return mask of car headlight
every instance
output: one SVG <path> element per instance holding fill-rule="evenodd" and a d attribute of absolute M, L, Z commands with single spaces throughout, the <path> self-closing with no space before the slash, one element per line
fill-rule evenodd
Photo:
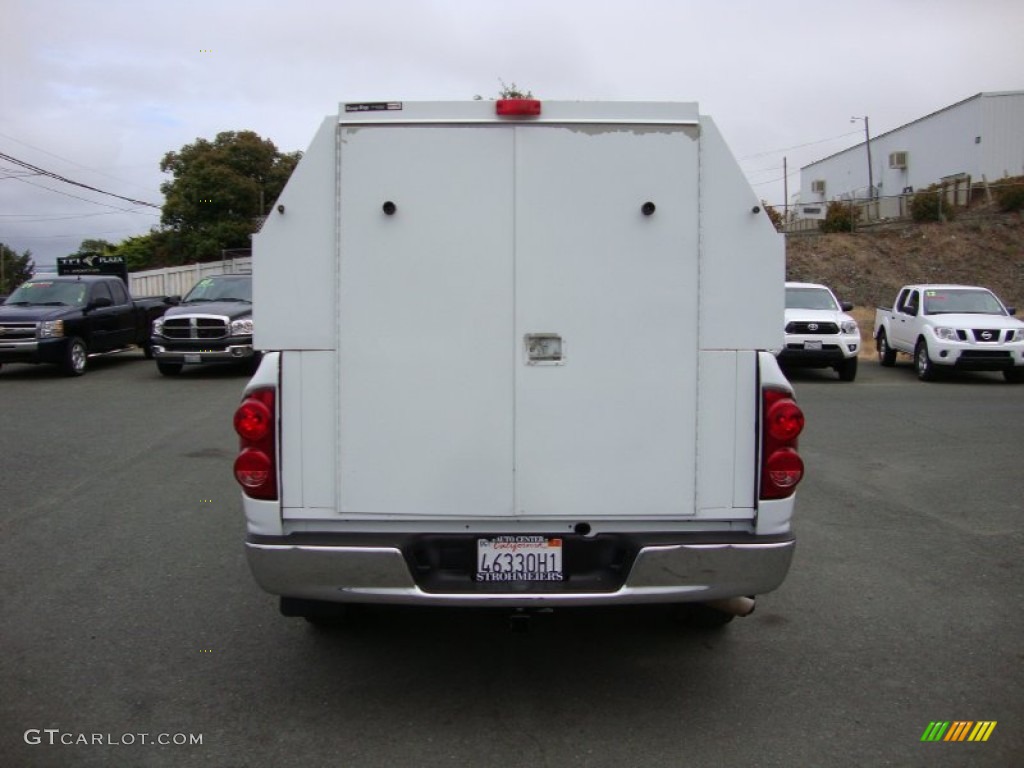
<path fill-rule="evenodd" d="M 58 338 L 64 336 L 63 320 L 57 320 L 55 321 L 45 321 L 41 322 L 38 328 L 38 334 L 39 338 Z"/>
<path fill-rule="evenodd" d="M 850 335 L 859 335 L 859 328 L 856 322 L 850 321 L 843 321 L 841 324 L 841 330 L 843 334 Z"/>
<path fill-rule="evenodd" d="M 1024 341 L 1024 329 L 1016 329 L 1010 339 L 1011 342 L 1017 342 Z"/>
<path fill-rule="evenodd" d="M 938 339 L 948 341 L 957 341 L 958 339 L 955 328 L 936 327 L 934 330 L 934 334 Z"/>
<path fill-rule="evenodd" d="M 253 320 L 249 318 L 231 321 L 230 334 L 234 336 L 242 336 L 247 335 L 251 336 L 253 333 Z"/>
<path fill-rule="evenodd" d="M 152 331 L 153 335 L 162 335 L 162 331 L 164 323 L 164 318 L 158 318 L 153 321 L 152 326 Z"/>

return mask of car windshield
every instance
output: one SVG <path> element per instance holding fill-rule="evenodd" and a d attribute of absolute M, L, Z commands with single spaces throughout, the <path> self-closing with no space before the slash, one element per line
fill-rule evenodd
<path fill-rule="evenodd" d="M 983 314 L 1002 315 L 1006 314 L 1002 306 L 992 293 L 983 289 L 932 289 L 924 291 L 924 314 L 929 315 L 952 314 Z"/>
<path fill-rule="evenodd" d="M 6 301 L 6 305 L 51 305 L 55 306 L 64 305 L 80 307 L 85 305 L 87 290 L 87 284 L 77 281 L 32 280 L 23 284 L 10 295 Z"/>
<path fill-rule="evenodd" d="M 183 302 L 241 301 L 251 303 L 252 295 L 251 276 L 218 276 L 201 279 L 184 298 Z"/>
<path fill-rule="evenodd" d="M 839 309 L 830 291 L 823 288 L 799 287 L 787 287 L 785 305 L 786 309 L 829 310 L 834 311 Z"/>

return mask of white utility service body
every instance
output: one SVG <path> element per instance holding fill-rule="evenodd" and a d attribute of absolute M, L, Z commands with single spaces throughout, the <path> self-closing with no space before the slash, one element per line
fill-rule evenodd
<path fill-rule="evenodd" d="M 269 592 L 296 601 L 534 606 L 640 602 L 704 602 L 764 593 L 780 585 L 792 561 L 792 486 L 763 500 L 765 391 L 791 404 L 792 391 L 769 350 L 782 344 L 784 247 L 711 120 L 690 103 L 531 102 L 541 114 L 524 114 L 521 103 L 478 102 L 342 104 L 338 115 L 327 117 L 254 242 L 255 346 L 268 354 L 245 391 L 270 409 L 263 467 L 256 442 L 241 441 L 255 471 L 244 494 L 248 559 L 257 582 Z M 799 480 L 794 436 L 771 450 L 787 453 L 773 475 L 790 486 Z M 485 561 L 503 547 L 527 554 L 492 571 Z"/>

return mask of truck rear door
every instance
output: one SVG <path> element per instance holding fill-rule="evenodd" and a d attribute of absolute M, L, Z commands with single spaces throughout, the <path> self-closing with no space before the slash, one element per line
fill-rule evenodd
<path fill-rule="evenodd" d="M 693 125 L 472 125 L 342 126 L 339 207 L 339 510 L 344 517 L 385 515 L 570 517 L 690 515 L 694 513 L 697 391 L 698 143 Z"/>
<path fill-rule="evenodd" d="M 697 355 L 697 140 L 688 128 L 639 126 L 522 127 L 516 130 L 516 397 L 516 513 L 523 515 L 647 516 L 693 514 Z M 530 338 L 546 334 L 561 350 L 561 361 L 530 359 Z"/>

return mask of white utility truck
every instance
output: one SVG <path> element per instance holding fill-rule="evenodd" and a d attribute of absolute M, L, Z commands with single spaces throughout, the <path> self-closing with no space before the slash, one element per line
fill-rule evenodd
<path fill-rule="evenodd" d="M 752 597 L 780 586 L 794 553 L 793 494 L 804 468 L 795 446 L 804 419 L 770 350 L 782 345 L 784 248 L 712 121 L 690 103 L 571 103 L 516 99 L 457 103 L 348 103 L 323 123 L 254 242 L 255 346 L 267 352 L 234 418 L 242 442 L 234 472 L 243 489 L 248 562 L 259 585 L 281 598 L 281 613 L 320 622 L 353 603 L 531 607 L 631 603 L 687 603 L 710 624 L 752 611 Z"/>
<path fill-rule="evenodd" d="M 881 366 L 894 366 L 898 351 L 913 355 L 916 373 L 921 380 L 930 381 L 941 371 L 959 370 L 976 371 L 1001 371 L 1009 383 L 1024 383 L 1024 323 L 1014 317 L 1015 309 L 1006 307 L 992 292 L 982 287 L 961 285 L 919 284 L 904 286 L 899 292 L 892 308 L 877 307 L 873 333 Z"/>

